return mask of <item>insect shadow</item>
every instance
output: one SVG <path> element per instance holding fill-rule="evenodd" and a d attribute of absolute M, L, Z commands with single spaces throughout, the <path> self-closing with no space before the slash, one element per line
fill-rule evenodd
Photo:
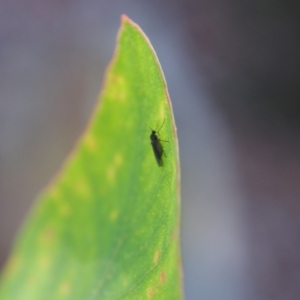
<path fill-rule="evenodd" d="M 162 157 L 164 154 L 166 158 L 167 156 L 161 143 L 162 142 L 168 142 L 170 141 L 162 140 L 159 137 L 159 132 L 163 126 L 165 122 L 165 118 L 162 124 L 157 131 L 149 127 L 151 131 L 150 139 L 152 148 L 158 165 L 160 167 L 164 166 L 163 165 L 163 161 Z"/>

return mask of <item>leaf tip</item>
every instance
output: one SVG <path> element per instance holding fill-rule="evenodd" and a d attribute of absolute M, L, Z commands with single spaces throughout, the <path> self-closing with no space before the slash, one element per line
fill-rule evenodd
<path fill-rule="evenodd" d="M 122 25 L 121 27 L 125 25 L 125 24 L 129 24 L 137 28 L 139 28 L 139 26 L 131 19 L 127 16 L 128 15 L 123 14 L 121 16 L 121 25 Z"/>
<path fill-rule="evenodd" d="M 123 14 L 121 16 L 121 23 L 124 24 L 122 23 L 130 22 L 131 21 L 129 17 L 127 15 Z"/>

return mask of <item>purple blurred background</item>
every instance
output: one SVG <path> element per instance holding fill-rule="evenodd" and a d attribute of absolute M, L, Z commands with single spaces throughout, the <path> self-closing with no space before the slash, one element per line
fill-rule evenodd
<path fill-rule="evenodd" d="M 79 0 L 60 1 L 40 0 L 0 0 L 0 267 L 5 263 L 13 238 L 31 206 L 37 193 L 58 169 L 84 128 L 96 102 L 105 69 L 112 55 L 121 14 L 125 13 L 141 26 L 152 42 L 166 75 L 178 128 L 182 169 L 182 238 L 185 294 L 187 300 L 300 299 L 300 32 L 300 5 L 296 1 L 260 0 L 247 1 L 195 0 L 118 0 L 113 1 Z"/>

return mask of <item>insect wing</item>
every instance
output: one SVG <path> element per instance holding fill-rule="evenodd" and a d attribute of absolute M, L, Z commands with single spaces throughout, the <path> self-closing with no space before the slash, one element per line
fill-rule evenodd
<path fill-rule="evenodd" d="M 162 145 L 159 140 L 160 139 L 156 139 L 158 140 L 152 141 L 151 145 L 152 145 L 153 150 L 157 163 L 160 167 L 163 166 L 163 162 L 162 157 L 163 153 L 164 153 Z"/>
<path fill-rule="evenodd" d="M 165 121 L 165 118 L 162 124 L 158 130 L 156 131 L 151 128 L 150 127 L 151 133 L 150 138 L 152 147 L 158 166 L 161 167 L 163 166 L 163 161 L 162 157 L 164 153 L 165 154 L 161 141 L 158 136 L 159 132 L 163 126 Z"/>

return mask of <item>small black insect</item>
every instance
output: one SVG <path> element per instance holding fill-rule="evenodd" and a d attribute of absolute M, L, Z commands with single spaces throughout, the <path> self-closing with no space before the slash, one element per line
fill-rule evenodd
<path fill-rule="evenodd" d="M 160 141 L 167 142 L 169 141 L 164 141 L 159 139 L 159 132 L 162 127 L 163 127 L 165 120 L 164 120 L 158 131 L 156 131 L 151 128 L 149 129 L 152 131 L 150 137 L 151 143 L 156 160 L 159 167 L 162 167 L 163 165 L 163 158 L 162 160 L 163 153 L 166 157 L 163 147 Z"/>

